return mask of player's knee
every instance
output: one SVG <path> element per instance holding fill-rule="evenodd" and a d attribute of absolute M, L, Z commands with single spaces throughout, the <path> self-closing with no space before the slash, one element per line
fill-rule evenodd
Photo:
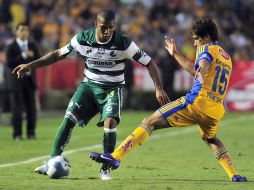
<path fill-rule="evenodd" d="M 141 126 L 144 127 L 145 127 L 151 130 L 154 130 L 153 120 L 152 119 L 148 117 L 149 118 L 144 118 L 142 122 L 141 121 Z"/>
<path fill-rule="evenodd" d="M 104 121 L 104 128 L 111 128 L 109 129 L 113 128 L 116 128 L 117 124 L 117 122 L 115 118 L 110 117 L 108 118 Z"/>
<path fill-rule="evenodd" d="M 209 138 L 205 136 L 203 136 L 201 137 L 203 141 L 207 144 L 214 144 L 215 140 L 216 142 L 216 137 Z"/>

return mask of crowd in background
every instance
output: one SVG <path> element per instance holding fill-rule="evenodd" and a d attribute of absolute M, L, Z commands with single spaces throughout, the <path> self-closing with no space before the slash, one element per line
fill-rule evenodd
<path fill-rule="evenodd" d="M 254 60 L 254 0 L 148 0 L 0 0 L 0 123 L 4 123 L 1 117 L 1 112 L 6 109 L 9 110 L 8 101 L 8 97 L 13 91 L 9 85 L 10 71 L 6 68 L 6 49 L 15 38 L 15 32 L 16 26 L 20 23 L 28 23 L 31 32 L 30 35 L 32 39 L 38 45 L 41 55 L 66 45 L 75 34 L 94 25 L 95 17 L 98 12 L 103 9 L 110 9 L 116 12 L 117 18 L 117 30 L 123 33 L 136 43 L 150 55 L 155 60 L 159 67 L 161 72 L 161 77 L 164 89 L 173 100 L 178 96 L 175 92 L 174 84 L 183 83 L 182 79 L 174 83 L 174 74 L 178 72 L 179 66 L 166 51 L 164 45 L 165 36 L 170 36 L 174 38 L 181 52 L 191 60 L 195 60 L 195 48 L 193 48 L 193 40 L 190 32 L 193 22 L 197 17 L 208 16 L 212 18 L 217 24 L 222 45 L 235 61 L 241 61 Z M 132 64 L 126 64 L 126 91 L 128 95 L 126 99 L 125 108 L 141 109 L 154 109 L 156 106 L 147 94 L 144 100 L 144 94 L 135 94 L 136 99 L 133 104 L 131 97 L 133 86 L 138 86 L 137 82 L 133 84 L 134 77 Z M 36 102 L 37 110 L 40 106 L 39 102 L 45 103 L 44 98 L 47 91 L 50 92 L 49 68 L 45 72 L 41 70 L 41 82 L 44 81 L 43 85 L 39 84 L 39 91 L 36 95 L 40 94 L 40 101 L 37 97 Z M 54 93 L 47 94 L 49 105 L 54 101 L 53 107 L 57 109 L 56 103 L 60 102 L 62 107 L 63 99 L 54 99 Z M 179 90 L 189 90 L 190 85 L 185 78 L 187 88 L 182 88 Z M 28 139 L 35 139 L 35 133 L 28 134 Z M 60 78 L 60 83 L 65 83 Z M 79 79 L 80 76 L 73 76 Z M 78 65 L 77 70 L 81 70 Z M 144 102 L 141 106 L 140 102 Z"/>
<path fill-rule="evenodd" d="M 165 35 L 169 35 L 175 38 L 180 47 L 181 51 L 190 59 L 194 58 L 193 42 L 189 30 L 195 17 L 208 16 L 213 17 L 219 28 L 220 38 L 222 39 L 223 45 L 231 54 L 234 60 L 254 60 L 254 50 L 253 45 L 254 33 L 253 29 L 254 21 L 254 0 L 215 0 L 211 1 L 205 0 L 71 0 L 0 0 L 0 42 L 1 46 L 6 45 L 13 39 L 13 30 L 18 23 L 26 21 L 30 26 L 34 40 L 39 44 L 42 54 L 63 46 L 68 42 L 75 33 L 79 32 L 88 27 L 93 26 L 96 13 L 100 10 L 106 8 L 114 10 L 117 14 L 117 28 L 137 43 L 157 60 L 160 60 L 167 56 L 164 47 L 164 39 Z"/>

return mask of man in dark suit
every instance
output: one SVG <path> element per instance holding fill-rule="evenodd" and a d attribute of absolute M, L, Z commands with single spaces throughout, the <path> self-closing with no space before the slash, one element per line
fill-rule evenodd
<path fill-rule="evenodd" d="M 11 81 L 12 88 L 11 86 L 12 92 L 10 97 L 11 103 L 12 116 L 13 134 L 13 140 L 22 140 L 22 113 L 24 109 L 26 111 L 27 127 L 27 139 L 35 139 L 36 137 L 35 131 L 36 123 L 36 87 L 37 89 L 36 75 L 35 71 L 31 71 L 25 75 L 23 79 L 17 79 L 15 76 L 11 76 Z M 40 57 L 38 49 L 35 44 L 29 40 L 29 29 L 28 25 L 24 23 L 20 23 L 16 28 L 16 39 L 9 46 L 7 50 L 7 65 L 11 71 L 16 67 L 21 64 L 27 63 L 37 59 Z"/>

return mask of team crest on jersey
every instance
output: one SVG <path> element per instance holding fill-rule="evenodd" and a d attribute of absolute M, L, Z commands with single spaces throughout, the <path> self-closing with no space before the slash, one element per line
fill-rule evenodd
<path fill-rule="evenodd" d="M 133 146 L 132 143 L 132 139 L 127 139 L 125 143 L 124 142 L 124 146 L 123 144 L 121 148 L 123 149 L 123 151 L 127 151 L 129 149 Z"/>
<path fill-rule="evenodd" d="M 219 52 L 222 56 L 224 58 L 227 60 L 231 58 L 230 57 L 224 50 L 219 49 Z"/>
<path fill-rule="evenodd" d="M 98 48 L 97 52 L 99 53 L 97 54 L 105 54 L 105 49 L 101 48 Z"/>

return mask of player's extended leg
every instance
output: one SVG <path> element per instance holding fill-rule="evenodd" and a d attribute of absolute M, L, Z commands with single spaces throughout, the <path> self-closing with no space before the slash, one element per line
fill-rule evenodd
<path fill-rule="evenodd" d="M 92 159 L 100 163 L 106 163 L 110 165 L 112 169 L 115 169 L 119 167 L 120 163 L 121 160 L 126 156 L 133 150 L 144 143 L 149 137 L 153 130 L 170 127 L 159 111 L 156 111 L 150 116 L 144 119 L 139 127 L 134 130 L 115 150 L 112 154 L 101 154 L 93 152 L 89 155 Z"/>
<path fill-rule="evenodd" d="M 223 143 L 215 136 L 211 138 L 207 138 L 205 134 L 203 134 L 202 138 L 207 145 L 209 146 L 213 153 L 215 157 L 226 172 L 229 178 L 234 182 L 243 182 L 247 181 L 247 178 L 245 176 L 241 176 L 237 174 L 234 167 L 231 159 Z M 203 133 L 202 129 L 200 129 L 201 134 Z"/>
<path fill-rule="evenodd" d="M 106 153 L 102 154 L 94 152 L 91 152 L 89 155 L 91 159 L 97 162 L 101 163 L 106 163 L 110 165 L 112 169 L 118 168 L 121 160 L 137 147 L 143 144 L 149 137 L 153 130 L 170 127 L 172 126 L 177 127 L 183 127 L 188 126 L 192 124 L 196 124 L 195 115 L 192 114 L 192 109 L 188 106 L 188 102 L 186 100 L 184 96 L 178 99 L 163 106 L 156 111 L 151 115 L 143 120 L 140 126 L 134 130 L 132 134 L 127 137 L 115 150 L 112 154 Z"/>
<path fill-rule="evenodd" d="M 170 127 L 159 111 L 156 111 L 150 116 L 144 119 L 139 127 L 134 130 L 133 133 L 128 136 L 115 150 L 112 154 L 113 157 L 118 160 L 121 160 L 133 150 L 144 143 L 149 137 L 151 135 L 152 131 L 163 128 L 166 128 Z"/>

